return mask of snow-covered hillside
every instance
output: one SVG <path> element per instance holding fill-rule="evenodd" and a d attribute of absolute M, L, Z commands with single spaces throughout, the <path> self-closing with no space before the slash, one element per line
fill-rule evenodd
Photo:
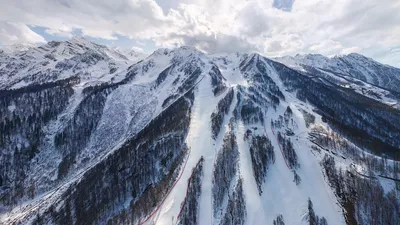
<path fill-rule="evenodd" d="M 190 47 L 171 49 L 160 49 L 142 60 L 134 62 L 140 55 L 99 45 L 80 38 L 64 42 L 51 42 L 43 46 L 17 52 L 0 55 L 2 73 L 0 120 L 0 222 L 6 224 L 257 224 L 311 224 L 315 225 L 366 224 L 399 224 L 399 191 L 400 113 L 393 105 L 399 98 L 397 93 L 376 86 L 357 77 L 327 69 L 331 59 L 319 56 L 311 63 L 300 62 L 294 58 L 279 59 L 291 68 L 256 54 L 243 53 L 208 55 Z M 356 57 L 352 61 L 364 60 Z M 55 57 L 49 61 L 49 54 Z"/>

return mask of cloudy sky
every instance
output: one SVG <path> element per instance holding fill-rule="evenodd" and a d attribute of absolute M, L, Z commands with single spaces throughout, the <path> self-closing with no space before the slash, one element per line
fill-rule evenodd
<path fill-rule="evenodd" d="M 357 52 L 373 58 L 381 62 L 400 67 L 400 0 L 394 0 L 111 0 L 0 0 L 0 44 L 5 45 L 24 42 L 41 43 L 51 40 L 64 40 L 78 34 L 104 44 L 131 48 L 148 53 L 160 47 L 171 47 L 183 45 L 194 46 L 206 52 L 258 52 L 268 56 L 277 56 L 310 53 L 319 53 L 327 56 Z"/>

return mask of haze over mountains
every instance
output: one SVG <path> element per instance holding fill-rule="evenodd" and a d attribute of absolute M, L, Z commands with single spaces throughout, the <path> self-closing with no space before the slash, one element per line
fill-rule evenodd
<path fill-rule="evenodd" d="M 270 59 L 254 53 L 207 54 L 187 46 L 171 49 L 160 49 L 148 56 L 105 46 L 78 37 L 67 41 L 53 41 L 41 46 L 28 46 L 0 47 L 0 222 L 6 224 L 169 224 L 308 224 L 316 225 L 357 224 L 400 224 L 399 174 L 400 146 L 400 112 L 399 101 L 400 69 L 382 64 L 356 53 L 330 58 L 320 55 L 300 55 Z"/>

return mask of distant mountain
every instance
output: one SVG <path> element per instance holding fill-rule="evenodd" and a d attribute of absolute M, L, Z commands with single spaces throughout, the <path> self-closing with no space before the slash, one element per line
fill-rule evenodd
<path fill-rule="evenodd" d="M 288 57 L 271 60 L 260 55 L 242 53 L 209 55 L 190 47 L 157 50 L 148 56 L 99 45 L 81 38 L 76 38 L 62 42 L 50 42 L 42 46 L 0 54 L 0 217 L 0 224 L 172 224 L 311 224 L 315 225 L 366 224 L 399 224 L 400 202 L 398 197 L 400 156 L 400 111 L 397 107 L 400 97 L 397 92 L 374 84 L 371 71 L 385 71 L 393 81 L 397 75 L 387 72 L 395 68 L 383 65 L 358 55 L 343 56 L 340 60 L 317 55 Z M 333 66 L 334 59 L 340 64 Z"/>
<path fill-rule="evenodd" d="M 126 68 L 131 64 L 145 57 L 144 55 L 131 52 L 127 54 L 108 47 L 96 44 L 87 40 L 82 37 L 76 37 L 67 41 L 53 41 L 38 47 L 33 46 L 21 47 L 13 48 L 19 50 L 11 50 L 3 45 L 3 49 L 9 49 L 3 52 L 0 62 L 0 88 L 18 88 L 34 84 L 39 84 L 74 77 L 79 79 L 83 82 L 93 82 L 106 81 L 112 79 L 118 79 L 118 73 Z"/>
<path fill-rule="evenodd" d="M 114 47 L 113 50 L 120 53 L 121 54 L 134 61 L 137 61 L 139 59 L 144 59 L 147 55 L 141 52 L 138 52 L 132 49 L 125 49 L 118 47 Z"/>
<path fill-rule="evenodd" d="M 331 58 L 316 54 L 298 55 L 293 57 L 287 56 L 273 59 L 290 67 L 297 68 L 304 68 L 304 66 L 309 66 L 331 72 L 346 76 L 353 77 L 366 82 L 394 91 L 399 92 L 400 78 L 400 69 L 387 65 L 382 64 L 372 59 L 356 53 L 352 53 L 347 55 L 336 56 Z"/>
<path fill-rule="evenodd" d="M 9 54 L 22 51 L 26 51 L 32 48 L 35 48 L 36 46 L 36 45 L 29 43 L 18 43 L 20 44 L 6 45 L 0 46 L 0 54 Z"/>

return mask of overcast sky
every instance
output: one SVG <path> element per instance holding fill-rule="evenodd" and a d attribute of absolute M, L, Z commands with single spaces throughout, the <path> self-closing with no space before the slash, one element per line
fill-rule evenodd
<path fill-rule="evenodd" d="M 381 62 L 400 67 L 400 0 L 230 0 L 60 0 L 0 0 L 0 44 L 4 45 L 23 42 L 39 43 L 54 40 L 63 40 L 76 35 L 82 35 L 103 44 L 119 46 L 146 52 L 150 52 L 160 47 L 171 47 L 185 45 L 193 46 L 207 52 L 258 52 L 268 56 L 277 56 L 310 53 L 320 53 L 327 56 L 357 52 L 373 58 Z"/>

